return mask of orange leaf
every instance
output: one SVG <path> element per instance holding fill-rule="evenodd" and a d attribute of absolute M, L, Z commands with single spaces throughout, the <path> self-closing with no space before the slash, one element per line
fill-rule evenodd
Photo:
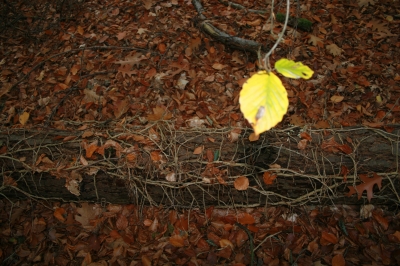
<path fill-rule="evenodd" d="M 84 30 L 82 26 L 78 26 L 77 28 L 77 32 L 81 35 L 85 34 L 84 33 Z"/>
<path fill-rule="evenodd" d="M 118 231 L 114 229 L 115 230 L 112 230 L 109 234 L 111 238 L 117 239 L 121 237 L 121 236 Z"/>
<path fill-rule="evenodd" d="M 272 185 L 274 180 L 275 180 L 277 176 L 276 174 L 271 174 L 273 173 L 267 171 L 265 172 L 264 172 L 263 176 L 263 180 L 266 185 Z"/>
<path fill-rule="evenodd" d="M 173 246 L 178 247 L 183 247 L 184 245 L 184 240 L 182 236 L 178 235 L 174 235 L 170 237 L 169 241 Z"/>
<path fill-rule="evenodd" d="M 347 144 L 342 144 L 344 145 L 339 145 L 337 148 L 341 151 L 346 154 L 351 154 L 352 152 L 351 146 L 350 148 Z"/>
<path fill-rule="evenodd" d="M 238 216 L 238 222 L 244 225 L 249 224 L 254 224 L 255 222 L 255 220 L 253 216 L 247 213 L 243 213 Z"/>
<path fill-rule="evenodd" d="M 64 213 L 65 215 L 65 209 L 63 208 L 59 208 L 55 209 L 55 210 L 53 214 L 55 218 L 62 222 L 66 221 L 65 220 Z"/>
<path fill-rule="evenodd" d="M 222 248 L 229 246 L 230 247 L 233 249 L 234 247 L 232 242 L 227 239 L 220 239 L 219 243 Z"/>
<path fill-rule="evenodd" d="M 335 244 L 338 242 L 338 239 L 334 234 L 323 231 L 322 234 L 320 241 L 321 245 Z"/>
<path fill-rule="evenodd" d="M 343 182 L 347 182 L 347 176 L 349 172 L 348 168 L 344 165 L 342 165 L 341 168 L 341 175 L 343 175 Z"/>
<path fill-rule="evenodd" d="M 158 46 L 159 51 L 163 54 L 164 52 L 165 54 L 166 49 L 166 45 L 164 43 L 160 43 Z"/>
<path fill-rule="evenodd" d="M 247 226 L 250 231 L 256 233 L 259 231 L 259 227 L 258 227 L 254 225 L 250 224 Z"/>
<path fill-rule="evenodd" d="M 135 154 L 134 153 L 130 153 L 126 155 L 126 159 L 130 162 L 134 162 L 136 159 L 137 158 Z"/>
<path fill-rule="evenodd" d="M 202 153 L 204 148 L 204 146 L 200 146 L 196 148 L 195 149 L 193 152 L 193 154 L 197 155 Z"/>
<path fill-rule="evenodd" d="M 85 146 L 86 154 L 86 158 L 88 158 L 92 157 L 93 153 L 99 148 L 97 145 L 97 140 L 95 140 L 95 141 L 91 143 L 86 147 Z"/>
<path fill-rule="evenodd" d="M 152 161 L 157 162 L 161 160 L 161 158 L 160 151 L 152 151 L 150 155 L 151 155 L 151 157 Z"/>
<path fill-rule="evenodd" d="M 302 132 L 301 134 L 300 132 L 300 137 L 303 139 L 305 139 L 311 142 L 312 141 L 312 137 L 307 133 L 306 132 Z"/>
<path fill-rule="evenodd" d="M 234 185 L 235 189 L 240 190 L 240 191 L 243 190 L 247 190 L 249 186 L 249 182 L 248 178 L 244 177 L 245 176 L 241 176 L 239 177 L 234 181 Z"/>
<path fill-rule="evenodd" d="M 153 114 L 149 114 L 147 117 L 148 121 L 168 120 L 172 118 L 172 114 L 165 109 L 161 107 L 157 106 L 158 107 L 153 108 Z"/>
<path fill-rule="evenodd" d="M 143 223 L 145 226 L 149 226 L 153 223 L 152 220 L 148 219 L 145 219 L 143 222 Z"/>
<path fill-rule="evenodd" d="M 350 191 L 345 195 L 349 197 L 356 193 L 358 194 L 358 199 L 360 199 L 364 191 L 367 191 L 367 198 L 369 202 L 370 202 L 373 196 L 373 188 L 375 184 L 377 185 L 380 190 L 382 186 L 382 177 L 378 176 L 375 172 L 374 177 L 370 178 L 365 174 L 360 174 L 359 176 L 363 183 L 356 186 L 357 187 L 349 186 L 348 187 Z"/>
<path fill-rule="evenodd" d="M 344 259 L 342 254 L 339 254 L 335 255 L 332 259 L 332 266 L 345 266 L 346 262 L 345 264 L 345 259 Z"/>
<path fill-rule="evenodd" d="M 25 112 L 19 116 L 19 121 L 22 125 L 26 125 L 25 124 L 29 118 L 29 113 L 27 112 Z"/>

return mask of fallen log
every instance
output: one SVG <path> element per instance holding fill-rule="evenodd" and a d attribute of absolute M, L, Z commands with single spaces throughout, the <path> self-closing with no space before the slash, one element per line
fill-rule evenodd
<path fill-rule="evenodd" d="M 248 141 L 249 131 L 237 128 L 217 129 L 200 128 L 183 130 L 176 130 L 166 122 L 159 122 L 146 127 L 116 129 L 112 132 L 104 128 L 81 131 L 68 131 L 37 129 L 28 130 L 12 129 L 0 131 L 0 161 L 2 172 L 0 194 L 10 199 L 25 197 L 74 201 L 109 202 L 119 204 L 127 203 L 161 205 L 175 207 L 204 207 L 212 205 L 223 207 L 245 206 L 323 204 L 368 204 L 365 191 L 360 201 L 356 195 L 348 197 L 349 187 L 360 184 L 359 174 L 376 174 L 383 178 L 381 191 L 375 186 L 371 203 L 379 205 L 396 206 L 400 203 L 400 185 L 398 171 L 398 157 L 400 125 L 391 126 L 391 133 L 381 129 L 359 127 L 317 130 L 294 127 L 283 130 L 275 129 L 261 135 L 258 141 L 252 142 Z M 235 189 L 234 182 L 239 175 L 249 178 L 249 187 L 242 191 Z M 267 185 L 262 178 L 265 172 L 278 175 L 271 185 Z"/>

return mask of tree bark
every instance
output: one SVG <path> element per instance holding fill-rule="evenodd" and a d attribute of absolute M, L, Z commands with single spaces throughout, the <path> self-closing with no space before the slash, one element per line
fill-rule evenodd
<path fill-rule="evenodd" d="M 359 174 L 377 174 L 383 178 L 381 191 L 375 186 L 371 203 L 393 207 L 399 204 L 400 186 L 398 171 L 398 158 L 400 125 L 391 126 L 391 134 L 384 130 L 362 127 L 341 129 L 307 130 L 312 141 L 304 141 L 299 137 L 302 129 L 297 127 L 283 130 L 273 130 L 261 135 L 259 141 L 249 142 L 249 131 L 237 129 L 225 129 L 217 130 L 205 129 L 175 130 L 167 122 L 159 122 L 150 127 L 134 128 L 111 132 L 103 128 L 83 131 L 35 130 L 12 130 L 0 132 L 0 161 L 2 172 L 0 193 L 10 199 L 28 197 L 74 201 L 149 204 L 177 207 L 204 207 L 212 205 L 221 207 L 273 205 L 333 204 L 368 204 L 365 191 L 359 201 L 355 195 L 347 197 L 348 186 L 360 184 Z M 246 176 L 251 184 L 247 190 L 240 191 L 235 189 L 234 182 L 238 176 Z M 265 171 L 278 175 L 271 185 L 266 185 L 262 179 Z M 343 172 L 346 168 L 349 172 L 345 180 Z"/>

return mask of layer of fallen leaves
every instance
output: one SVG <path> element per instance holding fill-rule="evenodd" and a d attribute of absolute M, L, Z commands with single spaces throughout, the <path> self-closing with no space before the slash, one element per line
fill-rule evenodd
<path fill-rule="evenodd" d="M 310 265 L 317 262 L 321 265 L 395 265 L 400 263 L 400 215 L 367 205 L 362 207 L 340 206 L 336 207 L 291 209 L 283 207 L 248 209 L 238 211 L 210 208 L 203 210 L 180 211 L 154 207 L 140 207 L 133 205 L 104 205 L 83 203 L 79 205 L 74 203 L 50 203 L 42 201 L 19 201 L 12 205 L 6 200 L 1 200 L 0 205 L 0 260 L 7 265 L 25 264 L 50 265 L 71 265 L 71 260 L 76 265 L 172 265 L 250 265 L 252 250 L 258 262 L 264 265 Z M 250 235 L 253 240 L 253 250 L 250 249 Z"/>
<path fill-rule="evenodd" d="M 192 126 L 210 127 L 245 126 L 245 122 L 239 110 L 238 95 L 241 85 L 257 69 L 255 57 L 239 51 L 235 51 L 204 36 L 191 20 L 197 15 L 190 1 L 178 0 L 163 2 L 148 0 L 142 2 L 116 1 L 103 5 L 99 0 L 86 1 L 76 10 L 74 20 L 62 21 L 50 29 L 45 27 L 30 39 L 25 38 L 21 30 L 6 30 L 7 38 L 1 38 L 0 61 L 1 105 L 0 124 L 14 127 L 30 127 L 45 124 L 59 129 L 76 128 L 76 123 L 95 120 L 126 119 L 125 124 L 142 125 L 161 119 L 172 119 L 178 127 L 187 127 L 192 118 L 200 122 Z M 360 1 L 346 4 L 329 2 L 321 0 L 302 3 L 297 10 L 293 10 L 292 15 L 309 19 L 313 24 L 311 32 L 302 32 L 290 27 L 279 50 L 272 57 L 272 61 L 284 57 L 303 62 L 315 71 L 314 77 L 308 81 L 284 80 L 290 99 L 290 109 L 281 126 L 292 124 L 300 126 L 307 124 L 317 128 L 348 126 L 359 124 L 378 127 L 399 121 L 400 78 L 399 74 L 399 36 L 400 31 L 395 9 L 398 3 L 390 1 Z M 230 34 L 255 40 L 267 44 L 272 44 L 283 27 L 280 23 L 271 23 L 267 16 L 228 7 L 216 0 L 203 2 L 206 14 L 216 26 Z M 45 1 L 37 1 L 35 8 L 24 10 L 27 17 L 26 23 L 18 26 L 30 28 L 35 12 L 42 12 L 56 21 L 60 15 L 50 13 Z M 246 2 L 236 1 L 248 8 L 261 9 L 269 8 L 264 1 Z M 276 5 L 276 12 L 283 12 L 284 6 Z M 161 107 L 166 114 L 158 113 Z"/>

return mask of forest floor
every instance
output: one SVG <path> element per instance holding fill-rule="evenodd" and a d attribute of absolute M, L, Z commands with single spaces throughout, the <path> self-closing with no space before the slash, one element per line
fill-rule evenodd
<path fill-rule="evenodd" d="M 79 1 L 36 1 L 1 2 L 0 65 L 0 130 L 42 128 L 76 131 L 86 129 L 95 124 L 110 124 L 115 128 L 144 126 L 161 119 L 171 121 L 175 128 L 204 128 L 249 127 L 239 109 L 239 91 L 249 76 L 258 70 L 257 56 L 222 44 L 203 34 L 198 27 L 197 12 L 190 1 L 176 0 L 158 2 L 153 0 L 133 1 L 124 0 L 106 1 L 97 0 Z M 336 265 L 400 265 L 400 216 L 398 208 L 371 205 L 353 206 L 267 206 L 258 208 L 222 209 L 217 206 L 202 210 L 126 205 L 52 202 L 33 198 L 16 201 L 3 197 L 0 202 L 0 265 Z M 277 128 L 296 126 L 323 129 L 361 125 L 390 131 L 400 121 L 400 3 L 388 0 L 329 1 L 301 1 L 290 8 L 291 15 L 313 21 L 310 33 L 290 27 L 282 42 L 271 56 L 272 62 L 284 57 L 301 62 L 314 70 L 314 76 L 308 81 L 283 79 L 289 98 L 289 110 Z M 217 0 L 202 1 L 206 16 L 212 24 L 229 34 L 272 46 L 283 25 L 278 22 L 270 23 L 269 16 L 235 9 Z M 271 9 L 271 3 L 239 0 L 235 2 L 249 9 Z M 14 185 L 14 181 L 3 173 L 1 190 Z M 285 0 L 274 3 L 274 12 L 285 12 Z M 0 156 L 7 156 L 7 145 L 0 142 Z M 88 163 L 81 157 L 81 164 Z"/>

